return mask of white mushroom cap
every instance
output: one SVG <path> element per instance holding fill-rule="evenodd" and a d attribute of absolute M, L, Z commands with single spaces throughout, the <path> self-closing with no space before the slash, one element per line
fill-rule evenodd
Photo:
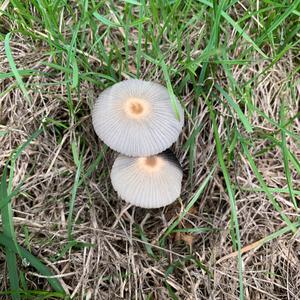
<path fill-rule="evenodd" d="M 117 191 L 119 196 L 126 201 L 137 206 L 147 208 L 156 208 L 165 206 L 175 201 L 180 196 L 181 190 L 181 184 L 183 173 L 180 164 L 172 152 L 168 150 L 158 155 L 147 157 L 141 157 L 137 158 L 133 157 L 128 157 L 121 154 L 118 156 L 113 165 L 111 173 L 111 179 L 113 187 Z"/>
<path fill-rule="evenodd" d="M 178 100 L 176 99 L 180 120 L 177 119 L 172 107 L 170 96 L 167 89 L 158 83 L 144 81 L 142 80 L 130 79 L 115 84 L 111 87 L 102 92 L 96 101 L 92 114 L 94 128 L 98 136 L 111 148 L 123 154 L 130 156 L 147 156 L 154 155 L 163 151 L 172 145 L 177 139 L 182 129 L 184 121 L 184 115 L 183 110 Z"/>

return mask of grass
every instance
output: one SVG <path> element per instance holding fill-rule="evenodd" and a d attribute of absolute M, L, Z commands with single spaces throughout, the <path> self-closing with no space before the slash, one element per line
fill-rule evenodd
<path fill-rule="evenodd" d="M 228 195 L 230 203 L 231 211 L 231 216 L 233 223 L 231 230 L 232 230 L 232 237 L 233 243 L 237 245 L 238 253 L 238 261 L 239 283 L 239 289 L 240 299 L 244 299 L 243 275 L 243 263 L 241 253 L 241 243 L 240 232 L 237 213 L 235 192 L 232 187 L 231 181 L 228 170 L 225 163 L 220 137 L 218 131 L 216 120 L 216 116 L 213 110 L 211 103 L 208 103 L 210 114 L 211 120 L 213 125 L 214 137 L 216 145 L 216 149 L 217 153 L 218 161 L 223 174 Z"/>
<path fill-rule="evenodd" d="M 6 56 L 9 62 L 9 64 L 13 74 L 15 77 L 18 84 L 18 85 L 22 91 L 26 100 L 30 102 L 29 95 L 27 90 L 22 80 L 22 78 L 15 64 L 11 51 L 9 43 L 10 41 L 10 33 L 6 35 L 4 43 Z"/>
<path fill-rule="evenodd" d="M 15 253 L 11 252 L 5 243 L 5 253 L 8 266 L 8 273 L 10 281 L 10 284 L 12 292 L 12 296 L 13 300 L 17 300 L 20 299 L 19 293 L 19 281 L 17 264 L 16 257 Z M 15 242 L 15 234 L 12 222 L 12 211 L 10 203 L 8 203 L 1 209 L 3 234 Z M 7 194 L 6 181 L 6 165 L 4 169 L 1 182 L 1 195 L 2 201 L 8 202 L 6 199 L 8 198 Z"/>
<path fill-rule="evenodd" d="M 21 258 L 28 261 L 29 264 L 36 268 L 41 275 L 48 276 L 54 276 L 43 263 L 24 249 L 18 245 L 13 223 L 13 213 L 11 205 L 12 194 L 14 193 L 12 190 L 14 175 L 14 170 L 16 161 L 26 147 L 34 139 L 42 132 L 38 130 L 20 147 L 13 153 L 9 164 L 4 165 L 0 189 L 1 202 L 0 202 L 2 221 L 2 225 L 3 233 L 0 234 L 0 245 L 5 246 L 5 253 L 8 269 L 8 274 L 10 282 L 11 291 L 9 292 L 14 300 L 22 299 L 21 298 L 22 291 L 19 285 L 19 272 L 17 264 L 17 255 Z M 65 292 L 59 282 L 55 279 L 49 278 L 49 283 L 56 292 Z M 10 175 L 8 176 L 7 175 L 8 165 L 10 168 Z M 8 187 L 7 184 L 7 177 L 8 177 Z"/>
<path fill-rule="evenodd" d="M 227 0 L 170 1 L 154 0 L 148 1 L 27 1 L 13 0 L 0 3 L 0 155 L 1 187 L 0 191 L 1 225 L 0 242 L 3 252 L 0 256 L 1 273 L 0 293 L 10 299 L 46 299 L 91 297 L 110 299 L 205 299 L 212 297 L 223 299 L 256 299 L 269 295 L 270 299 L 299 299 L 299 260 L 296 253 L 299 228 L 300 172 L 299 75 L 299 1 L 249 1 L 245 3 Z M 158 81 L 168 87 L 176 113 L 174 96 L 178 97 L 185 110 L 185 125 L 183 133 L 173 148 L 180 158 L 185 174 L 181 199 L 163 210 L 146 210 L 124 206 L 110 185 L 109 174 L 114 155 L 95 135 L 91 125 L 90 111 L 99 92 L 116 82 L 130 77 Z M 25 268 L 24 258 L 31 264 Z"/>

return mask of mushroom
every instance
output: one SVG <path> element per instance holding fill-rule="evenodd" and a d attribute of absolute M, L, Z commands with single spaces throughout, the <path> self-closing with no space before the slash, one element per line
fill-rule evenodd
<path fill-rule="evenodd" d="M 98 136 L 111 148 L 119 152 L 128 156 L 149 156 L 154 155 L 163 151 L 172 145 L 178 137 L 182 129 L 184 121 L 184 115 L 183 110 L 179 102 L 176 98 L 176 104 L 179 114 L 180 120 L 177 119 L 172 107 L 170 96 L 167 89 L 163 86 L 157 83 L 134 79 L 130 79 L 115 84 L 102 92 L 96 101 L 92 112 L 93 126 Z"/>
<path fill-rule="evenodd" d="M 111 171 L 111 179 L 113 187 L 121 198 L 130 203 L 143 208 L 156 208 L 165 206 L 175 201 L 180 196 L 181 190 L 181 183 L 183 175 L 182 169 L 176 157 L 169 149 L 155 156 L 143 157 L 128 157 L 121 154 L 116 158 Z"/>

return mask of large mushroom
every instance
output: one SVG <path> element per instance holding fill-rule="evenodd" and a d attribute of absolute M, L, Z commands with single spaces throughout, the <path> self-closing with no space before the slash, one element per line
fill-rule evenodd
<path fill-rule="evenodd" d="M 162 153 L 154 156 L 144 157 L 128 157 L 121 154 L 116 158 L 111 171 L 111 180 L 114 188 L 122 199 L 134 205 L 145 208 L 156 208 L 165 206 L 173 202 L 180 196 L 181 190 L 181 183 L 183 175 L 182 169 L 176 157 L 170 150 L 167 150 Z"/>
<path fill-rule="evenodd" d="M 154 155 L 163 151 L 169 147 L 176 141 L 182 129 L 184 121 L 184 115 L 183 110 L 178 100 L 176 98 L 176 106 L 179 113 L 179 121 L 177 118 L 172 106 L 170 96 L 167 89 L 163 86 L 157 83 L 134 79 L 130 79 L 115 84 L 102 92 L 96 101 L 92 113 L 93 125 L 97 134 L 108 146 L 117 151 L 128 156 L 149 156 Z"/>

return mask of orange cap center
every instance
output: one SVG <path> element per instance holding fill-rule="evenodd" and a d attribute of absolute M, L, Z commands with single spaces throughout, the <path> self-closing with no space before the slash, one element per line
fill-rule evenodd
<path fill-rule="evenodd" d="M 146 158 L 144 163 L 146 163 L 144 164 L 150 167 L 155 167 L 155 166 L 158 162 L 158 160 L 156 156 L 150 156 L 152 157 L 148 157 Z"/>
<path fill-rule="evenodd" d="M 161 157 L 157 156 L 152 156 L 148 157 L 144 157 L 138 158 L 138 166 L 147 172 L 157 172 L 161 169 L 164 164 L 164 160 Z"/>
<path fill-rule="evenodd" d="M 144 100 L 145 99 L 131 97 L 126 100 L 124 106 L 124 110 L 127 116 L 128 117 L 132 119 L 144 119 L 150 112 L 150 106 L 148 102 Z"/>
<path fill-rule="evenodd" d="M 137 114 L 135 115 L 141 114 L 144 110 L 143 104 L 142 106 L 141 104 L 137 102 L 134 102 L 130 104 L 130 109 L 132 113 L 133 114 Z"/>

